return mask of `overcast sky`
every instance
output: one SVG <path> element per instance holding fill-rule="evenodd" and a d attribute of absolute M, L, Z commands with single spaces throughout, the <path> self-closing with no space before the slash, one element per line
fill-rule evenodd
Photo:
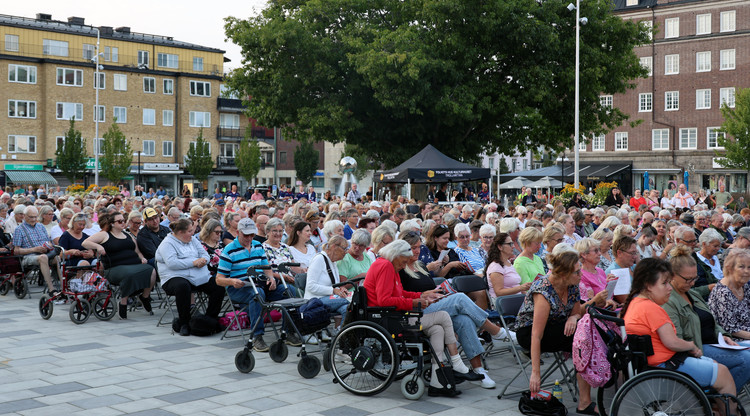
<path fill-rule="evenodd" d="M 123 2 L 117 2 L 86 0 L 27 0 L 25 1 L 3 1 L 0 13 L 10 15 L 34 18 L 38 12 L 51 14 L 53 19 L 65 21 L 71 16 L 84 17 L 86 24 L 94 26 L 131 27 L 131 31 L 159 35 L 171 36 L 176 40 L 183 41 L 224 50 L 231 62 L 225 64 L 225 70 L 241 66 L 240 48 L 230 42 L 225 42 L 224 25 L 224 17 L 231 16 L 246 18 L 257 14 L 266 5 L 266 0 L 223 0 L 219 1 L 191 0 L 127 0 Z"/>

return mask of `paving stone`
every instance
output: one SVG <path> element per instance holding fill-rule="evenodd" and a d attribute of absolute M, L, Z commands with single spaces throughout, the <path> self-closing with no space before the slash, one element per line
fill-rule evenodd
<path fill-rule="evenodd" d="M 150 336 L 153 336 L 154 334 L 144 331 L 134 331 L 132 332 L 121 333 L 117 335 L 128 337 L 131 338 Z"/>
<path fill-rule="evenodd" d="M 207 398 L 222 394 L 222 392 L 208 387 L 206 388 L 202 388 L 182 391 L 182 392 L 173 393 L 157 397 L 158 399 L 175 404 L 188 402 Z"/>
<path fill-rule="evenodd" d="M 371 413 L 367 411 L 347 406 L 343 406 L 334 408 L 318 412 L 322 415 L 327 416 L 359 416 L 370 415 Z"/>
<path fill-rule="evenodd" d="M 18 330 L 16 331 L 0 332 L 0 339 L 5 339 L 19 337 L 29 335 L 39 334 L 39 331 L 31 330 Z M 3 322 L 7 325 L 10 321 L 3 317 Z"/>
<path fill-rule="evenodd" d="M 4 403 L 0 403 L 0 414 L 9 414 L 14 412 L 18 412 L 24 410 L 42 407 L 46 405 L 41 402 L 34 399 L 22 399 L 18 400 L 9 401 Z"/>
<path fill-rule="evenodd" d="M 88 344 L 83 344 L 71 345 L 62 347 L 52 348 L 56 351 L 62 353 L 71 353 L 104 348 L 107 346 L 100 343 L 86 343 Z"/>
<path fill-rule="evenodd" d="M 191 348 L 197 347 L 198 345 L 192 343 L 182 342 L 176 342 L 174 343 L 166 344 L 154 346 L 152 347 L 146 348 L 147 350 L 160 353 L 174 351 Z"/>
<path fill-rule="evenodd" d="M 66 393 L 82 390 L 89 388 L 90 387 L 80 383 L 74 382 L 68 382 L 70 383 L 55 384 L 48 386 L 33 388 L 31 390 L 42 395 L 50 395 Z"/>
<path fill-rule="evenodd" d="M 106 395 L 108 396 L 95 397 L 79 400 L 72 401 L 71 404 L 72 404 L 83 409 L 94 409 L 102 407 L 105 407 L 121 403 L 128 402 L 130 399 L 117 395 Z"/>

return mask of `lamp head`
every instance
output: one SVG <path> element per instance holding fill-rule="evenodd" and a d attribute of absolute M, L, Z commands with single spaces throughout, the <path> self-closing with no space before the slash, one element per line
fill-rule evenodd
<path fill-rule="evenodd" d="M 569 3 L 569 5 L 567 7 L 568 10 L 571 11 L 572 11 L 576 9 L 576 7 L 573 3 Z"/>
<path fill-rule="evenodd" d="M 582 17 L 580 20 L 581 25 L 585 25 L 589 22 L 588 21 L 587 17 Z"/>

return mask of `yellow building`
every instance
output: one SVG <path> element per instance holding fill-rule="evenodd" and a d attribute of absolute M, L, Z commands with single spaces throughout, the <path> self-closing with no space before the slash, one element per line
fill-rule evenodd
<path fill-rule="evenodd" d="M 64 21 L 53 20 L 51 15 L 39 14 L 34 18 L 0 15 L 0 84 L 0 102 L 8 105 L 6 116 L 0 124 L 0 163 L 11 183 L 16 171 L 32 171 L 40 182 L 51 174 L 62 186 L 68 183 L 55 167 L 55 152 L 73 117 L 86 142 L 90 158 L 94 157 L 97 124 L 100 139 L 114 121 L 130 141 L 134 152 L 132 175 L 121 182 L 130 188 L 137 183 L 157 189 L 161 185 L 173 195 L 184 183 L 193 183 L 184 170 L 184 154 L 203 126 L 203 137 L 210 142 L 213 157 L 216 161 L 222 149 L 217 139 L 224 118 L 238 130 L 248 125 L 247 117 L 237 116 L 237 110 L 225 115 L 220 114 L 219 98 L 223 73 L 224 51 L 178 41 L 171 37 L 133 32 L 129 27 L 96 27 L 84 24 L 84 18 L 72 17 Z M 97 54 L 99 58 L 99 80 L 94 79 Z M 93 171 L 89 170 L 88 183 L 93 182 Z M 100 185 L 108 181 L 100 176 Z M 99 105 L 96 109 L 96 86 Z"/>

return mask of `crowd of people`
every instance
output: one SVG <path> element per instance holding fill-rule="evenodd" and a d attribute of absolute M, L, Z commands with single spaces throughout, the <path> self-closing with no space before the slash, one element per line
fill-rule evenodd
<path fill-rule="evenodd" d="M 317 196 L 311 187 L 278 199 L 218 192 L 210 198 L 191 198 L 189 190 L 176 197 L 153 192 L 137 194 L 70 196 L 63 192 L 0 194 L 0 223 L 7 237 L 2 248 L 23 256 L 24 265 L 38 265 L 50 292 L 58 291 L 50 272 L 60 264 L 87 265 L 97 259 L 103 263 L 107 279 L 121 288 L 120 318 L 126 319 L 128 299 L 136 297 L 146 312 L 151 312 L 150 292 L 157 283 L 176 300 L 181 335 L 189 335 L 190 310 L 194 291 L 207 293 L 207 315 L 217 317 L 226 293 L 235 303 L 247 305 L 254 331 L 251 344 L 256 351 L 268 351 L 258 299 L 277 300 L 287 295 L 283 282 L 295 288 L 295 276 L 305 275 L 304 298 L 319 298 L 335 316 L 333 334 L 343 324 L 351 290 L 335 284 L 363 276 L 370 304 L 408 310 L 420 305 L 424 313 L 423 328 L 437 352 L 447 348 L 456 376 L 492 389 L 496 384 L 481 363 L 484 349 L 477 334 L 485 331 L 493 342 L 516 342 L 528 352 L 531 362 L 530 391 L 541 389 L 542 352 L 572 351 L 574 332 L 588 304 L 620 311 L 628 333 L 651 336 L 655 353 L 647 359 L 651 366 L 664 366 L 679 356 L 678 370 L 690 375 L 702 386 L 712 386 L 720 392 L 734 394 L 750 380 L 750 351 L 716 348 L 719 338 L 732 346 L 750 338 L 750 225 L 750 209 L 721 189 L 707 198 L 703 192 L 693 195 L 681 184 L 675 194 L 636 190 L 630 199 L 615 187 L 602 206 L 588 207 L 584 198 L 573 198 L 566 204 L 524 190 L 508 207 L 491 202 L 484 184 L 479 198 L 451 204 L 408 201 L 402 196 L 390 201 L 374 201 L 354 188 L 344 197 Z M 526 298 L 510 333 L 490 320 L 495 298 L 522 293 Z M 477 275 L 486 280 L 489 290 L 446 294 L 445 288 L 456 276 Z M 246 282 L 248 266 L 300 263 L 288 273 L 265 269 L 256 292 Z M 587 382 L 579 377 L 579 414 L 597 414 Z M 454 397 L 460 391 L 444 388 L 433 374 L 429 395 Z M 630 278 L 629 292 L 607 293 L 608 281 Z M 285 339 L 290 346 L 302 344 L 295 333 Z M 470 365 L 464 365 L 455 347 L 460 344 Z M 53 245 L 64 247 L 65 258 L 58 257 Z"/>

